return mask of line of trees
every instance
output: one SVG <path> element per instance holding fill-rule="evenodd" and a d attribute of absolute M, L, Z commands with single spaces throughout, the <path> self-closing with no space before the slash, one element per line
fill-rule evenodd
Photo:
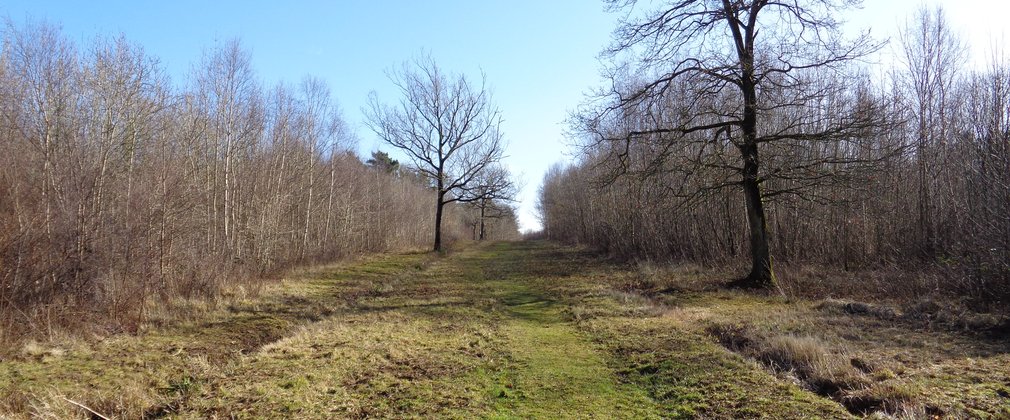
<path fill-rule="evenodd" d="M 100 39 L 81 49 L 50 24 L 33 22 L 20 26 L 8 22 L 4 31 L 0 67 L 0 339 L 49 331 L 51 324 L 77 321 L 125 327 L 136 326 L 152 303 L 177 297 L 215 296 L 226 281 L 259 278 L 297 264 L 327 261 L 351 254 L 423 246 L 430 242 L 436 195 L 427 180 L 413 169 L 400 167 L 385 154 L 376 154 L 365 164 L 351 152 L 355 141 L 325 83 L 309 76 L 294 86 L 282 83 L 267 89 L 256 77 L 248 52 L 235 40 L 210 48 L 181 85 L 171 83 L 156 59 L 122 38 Z M 471 210 L 452 207 L 447 210 L 448 236 L 469 237 L 465 218 Z M 516 236 L 503 228 L 500 236 Z"/>
<path fill-rule="evenodd" d="M 950 268 L 958 274 L 942 287 L 994 302 L 1010 297 L 1010 108 L 1010 60 L 995 53 L 987 69 L 967 70 L 964 46 L 946 22 L 942 9 L 923 9 L 902 29 L 900 62 L 883 72 L 851 61 L 878 48 L 869 38 L 842 39 L 834 15 L 851 2 L 816 1 L 780 2 L 763 1 L 715 2 L 686 0 L 668 3 L 620 25 L 610 50 L 609 85 L 574 114 L 570 126 L 586 151 L 576 164 L 549 170 L 541 186 L 539 209 L 546 233 L 550 238 L 588 244 L 625 256 L 726 263 L 747 256 L 752 263 L 747 285 L 775 287 L 771 261 L 824 263 L 850 269 L 896 264 L 920 267 L 924 262 Z M 633 6 L 635 1 L 608 1 L 618 9 Z M 870 77 L 870 70 L 887 77 Z"/>

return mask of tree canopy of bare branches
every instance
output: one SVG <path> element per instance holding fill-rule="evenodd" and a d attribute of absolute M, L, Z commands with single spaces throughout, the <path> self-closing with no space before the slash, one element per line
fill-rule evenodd
<path fill-rule="evenodd" d="M 476 85 L 463 75 L 453 75 L 444 73 L 430 57 L 422 57 L 389 74 L 401 96 L 400 101 L 392 105 L 380 103 L 376 95 L 372 95 L 370 108 L 366 110 L 370 127 L 384 142 L 404 152 L 420 172 L 430 179 L 436 191 L 433 250 L 442 250 L 441 227 L 445 204 L 457 202 L 468 202 L 482 199 L 486 194 L 478 181 L 487 169 L 502 159 L 505 145 L 500 127 L 502 119 L 500 111 L 494 103 L 484 80 Z"/>
<path fill-rule="evenodd" d="M 519 189 L 512 176 L 506 168 L 497 164 L 485 168 L 474 181 L 472 187 L 467 188 L 464 193 L 467 201 L 476 211 L 477 215 L 475 224 L 476 240 L 486 240 L 487 236 L 486 219 L 513 219 L 515 215 L 514 209 L 511 208 L 511 204 L 515 199 Z"/>

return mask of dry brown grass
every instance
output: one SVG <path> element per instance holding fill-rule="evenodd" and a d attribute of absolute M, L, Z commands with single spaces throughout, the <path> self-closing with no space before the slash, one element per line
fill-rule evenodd
<path fill-rule="evenodd" d="M 890 266 L 848 271 L 835 267 L 805 264 L 778 264 L 776 268 L 776 274 L 781 288 L 788 296 L 815 299 L 829 297 L 865 301 L 879 302 L 883 301 L 895 303 L 909 301 L 943 292 L 950 293 L 946 275 L 936 268 L 911 270 L 906 267 Z"/>
<path fill-rule="evenodd" d="M 865 360 L 860 355 L 874 355 L 848 349 L 843 345 L 829 342 L 815 335 L 775 334 L 742 324 L 713 324 L 705 329 L 728 349 L 760 363 L 780 375 L 791 378 L 808 389 L 837 401 L 852 413 L 877 418 L 919 419 L 924 418 L 970 418 L 974 415 L 950 406 L 951 398 L 966 397 L 936 392 L 924 378 L 936 378 L 934 374 L 908 371 L 903 367 L 889 366 L 877 359 Z M 942 395 L 939 402 L 931 393 Z M 900 375 L 891 368 L 899 369 Z"/>
<path fill-rule="evenodd" d="M 651 296 L 658 294 L 679 291 L 709 291 L 717 289 L 723 285 L 726 279 L 735 276 L 732 271 L 714 268 L 692 263 L 672 264 L 666 264 L 648 260 L 634 262 L 632 271 L 614 273 L 616 278 L 610 280 L 619 290 Z"/>
<path fill-rule="evenodd" d="M 780 293 L 790 300 L 816 300 L 818 309 L 837 314 L 868 316 L 883 320 L 899 320 L 923 328 L 972 332 L 998 336 L 1010 334 L 1010 311 L 1004 306 L 989 305 L 956 293 L 957 286 L 946 280 L 945 274 L 938 269 L 911 271 L 896 267 L 890 267 L 848 272 L 835 268 L 810 265 L 782 265 L 776 268 Z M 739 277 L 740 273 L 724 268 L 713 268 L 691 263 L 679 264 L 665 264 L 652 261 L 638 261 L 633 266 L 633 270 L 617 273 L 609 282 L 619 291 L 653 297 L 681 292 L 709 292 L 723 289 L 731 279 Z"/>
<path fill-rule="evenodd" d="M 863 315 L 876 317 L 881 319 L 892 320 L 898 318 L 899 312 L 890 306 L 874 304 L 844 299 L 827 298 L 818 302 L 815 306 L 817 309 L 838 314 Z"/>
<path fill-rule="evenodd" d="M 793 376 L 809 389 L 822 395 L 837 396 L 844 392 L 865 387 L 869 382 L 867 373 L 858 368 L 864 366 L 843 349 L 830 345 L 816 336 L 787 334 L 773 335 L 761 333 L 743 324 L 713 324 L 705 330 L 714 336 L 726 348 L 759 361 L 780 373 Z"/>
<path fill-rule="evenodd" d="M 779 268 L 783 294 L 742 292 L 722 288 L 734 274 L 694 265 L 672 267 L 651 263 L 639 265 L 609 282 L 614 289 L 636 291 L 669 307 L 664 316 L 677 319 L 679 325 L 702 329 L 727 349 L 840 404 L 855 415 L 888 418 L 976 418 L 981 415 L 1010 415 L 1009 409 L 1010 382 L 1006 382 L 1008 313 L 977 305 L 967 298 L 953 298 L 949 290 L 937 287 L 935 273 L 909 273 L 883 269 L 870 273 L 839 273 L 823 267 Z"/>
<path fill-rule="evenodd" d="M 657 296 L 674 306 L 665 316 L 681 318 L 683 326 L 699 325 L 723 347 L 769 369 L 841 404 L 854 414 L 879 418 L 970 418 L 1010 415 L 1010 382 L 1006 381 L 1009 363 L 1006 340 L 972 330 L 951 329 L 946 313 L 955 314 L 940 303 L 926 301 L 904 307 L 839 299 L 810 300 L 757 295 L 733 291 L 718 291 Z"/>
<path fill-rule="evenodd" d="M 835 346 L 830 346 L 815 336 L 777 335 L 761 340 L 757 349 L 759 359 L 773 366 L 795 375 L 808 384 L 816 392 L 827 395 L 833 395 L 839 392 L 857 389 L 864 386 L 868 383 L 865 373 L 856 368 L 851 361 L 854 360 L 846 351 Z"/>
<path fill-rule="evenodd" d="M 1010 418 L 1010 370 L 1007 314 L 956 295 L 956 285 L 945 285 L 942 271 L 908 271 L 893 267 L 851 272 L 820 266 L 777 266 L 783 294 L 728 290 L 724 286 L 742 273 L 723 268 L 712 268 L 695 264 L 667 264 L 645 261 L 629 265 L 616 265 L 598 280 L 613 289 L 609 296 L 624 304 L 645 305 L 635 295 L 654 301 L 664 310 L 656 320 L 668 326 L 706 333 L 727 349 L 783 378 L 836 401 L 854 415 L 881 418 Z M 600 316 L 589 309 L 572 315 L 577 321 Z"/>

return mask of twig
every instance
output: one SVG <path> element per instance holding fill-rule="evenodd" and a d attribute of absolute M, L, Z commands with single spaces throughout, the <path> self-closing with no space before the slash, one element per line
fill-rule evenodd
<path fill-rule="evenodd" d="M 93 415 L 103 420 L 111 420 L 110 418 L 105 416 L 90 408 L 82 404 L 65 397 L 63 397 L 66 401 L 79 407 L 89 412 Z"/>

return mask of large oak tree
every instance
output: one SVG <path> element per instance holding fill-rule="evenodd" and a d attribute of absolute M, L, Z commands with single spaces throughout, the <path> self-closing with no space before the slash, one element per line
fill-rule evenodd
<path fill-rule="evenodd" d="M 859 5 L 853 0 L 668 0 L 649 10 L 640 10 L 637 0 L 605 0 L 611 10 L 627 12 L 604 56 L 614 64 L 607 68 L 611 85 L 574 116 L 575 129 L 586 135 L 595 154 L 604 149 L 619 163 L 617 172 L 627 173 L 637 144 L 651 144 L 642 173 L 665 167 L 706 180 L 702 188 L 692 181 L 668 188 L 686 201 L 722 188 L 740 186 L 745 200 L 752 266 L 749 274 L 739 284 L 746 287 L 768 288 L 775 286 L 764 201 L 772 195 L 802 194 L 805 188 L 843 176 L 845 172 L 858 170 L 862 164 L 889 154 L 876 150 L 868 153 L 867 131 L 884 124 L 881 106 L 871 95 L 854 94 L 841 75 L 848 70 L 847 63 L 870 54 L 879 47 L 866 33 L 853 39 L 843 38 L 839 21 L 834 18 L 842 9 Z M 779 156 L 774 167 L 765 167 L 761 150 L 771 150 Z M 776 191 L 764 190 L 772 180 L 785 180 Z M 833 147 L 833 153 L 815 153 Z M 848 151 L 837 154 L 839 146 Z M 694 190 L 683 191 L 685 184 Z"/>

